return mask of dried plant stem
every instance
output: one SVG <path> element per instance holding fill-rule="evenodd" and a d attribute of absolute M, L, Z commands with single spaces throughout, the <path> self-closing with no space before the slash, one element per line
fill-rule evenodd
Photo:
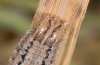
<path fill-rule="evenodd" d="M 60 51 L 62 53 L 64 52 L 64 55 L 63 55 L 64 57 L 62 57 L 63 59 L 60 58 L 58 57 L 58 59 L 59 61 L 56 62 L 59 65 L 60 64 L 60 65 L 69 65 L 76 44 L 77 36 L 78 36 L 79 31 L 81 24 L 86 12 L 87 6 L 88 6 L 89 0 L 52 0 L 50 5 L 50 3 L 48 5 L 49 6 L 49 9 L 48 10 L 45 10 L 46 8 L 48 8 L 48 7 L 45 7 L 44 11 L 42 13 L 44 14 L 44 13 L 49 15 L 54 15 L 54 16 L 60 17 L 62 20 L 66 20 L 67 23 L 69 23 L 73 21 L 69 21 L 73 19 L 74 21 L 72 27 L 69 29 L 73 32 L 71 32 L 71 36 L 70 37 L 68 36 L 68 33 L 67 34 L 65 34 L 65 36 L 66 38 L 69 37 L 70 39 L 69 40 L 66 40 L 65 38 L 64 42 L 62 43 L 63 45 L 61 47 L 62 50 Z M 76 13 L 76 11 L 75 10 L 72 10 L 77 7 L 77 11 L 79 11 Z M 48 0 L 42 1 L 40 3 L 43 3 Z M 41 9 L 37 11 L 38 12 L 41 11 Z M 73 17 L 76 17 L 76 19 L 73 19 Z M 59 61 L 61 61 L 61 64 L 60 63 Z M 66 48 L 64 48 L 64 45 Z M 63 47 L 64 49 L 62 49 Z M 59 59 L 61 59 L 61 60 L 59 60 Z M 69 31 L 66 31 L 69 32 Z M 39 7 L 40 7 L 41 5 Z M 36 15 L 38 15 L 36 14 Z M 73 16 L 71 17 L 71 16 Z M 44 8 L 44 7 L 43 7 Z M 72 9 L 71 8 L 72 8 Z M 46 11 L 46 12 L 45 12 Z M 72 14 L 73 13 L 73 14 Z M 66 43 L 67 42 L 67 43 Z M 65 44 L 64 43 L 65 43 Z M 63 50 L 64 50 L 64 51 Z M 63 52 L 62 51 L 63 51 Z M 58 55 L 59 56 L 59 55 Z M 62 61 L 61 60 L 62 60 Z"/>

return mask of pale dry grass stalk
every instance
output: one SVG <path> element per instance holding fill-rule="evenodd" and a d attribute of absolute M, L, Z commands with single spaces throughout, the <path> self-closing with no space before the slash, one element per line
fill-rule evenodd
<path fill-rule="evenodd" d="M 80 28 L 82 22 L 86 12 L 89 1 L 90 0 L 41 0 L 40 3 L 39 7 L 38 8 L 36 13 L 38 13 L 38 15 L 37 14 L 34 16 L 37 16 L 36 19 L 37 17 L 42 18 L 38 16 L 41 16 L 43 14 L 45 14 L 45 16 L 50 15 L 59 17 L 63 20 L 65 20 L 66 24 L 71 23 L 72 23 L 72 26 L 71 24 L 69 30 L 66 31 L 64 40 L 63 41 L 61 45 L 60 46 L 60 51 L 59 49 L 60 54 L 56 55 L 58 56 L 56 60 L 55 65 L 69 65 L 71 59 L 76 43 L 77 38 Z M 45 4 L 48 6 L 43 6 L 41 5 Z M 35 20 L 35 17 L 34 18 Z"/>

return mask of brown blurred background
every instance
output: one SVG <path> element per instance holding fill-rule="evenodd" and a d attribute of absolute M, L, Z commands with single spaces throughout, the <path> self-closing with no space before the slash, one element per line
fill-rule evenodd
<path fill-rule="evenodd" d="M 0 65 L 7 65 L 8 61 L 8 59 L 14 49 L 18 43 L 20 39 L 25 33 L 29 26 L 31 25 L 32 19 L 34 15 L 36 9 L 39 2 L 39 0 L 0 0 Z M 72 60 L 71 65 L 100 65 L 100 0 L 91 0 L 90 2 L 86 16 L 82 24 L 82 25 L 79 35 L 76 47 Z"/>

